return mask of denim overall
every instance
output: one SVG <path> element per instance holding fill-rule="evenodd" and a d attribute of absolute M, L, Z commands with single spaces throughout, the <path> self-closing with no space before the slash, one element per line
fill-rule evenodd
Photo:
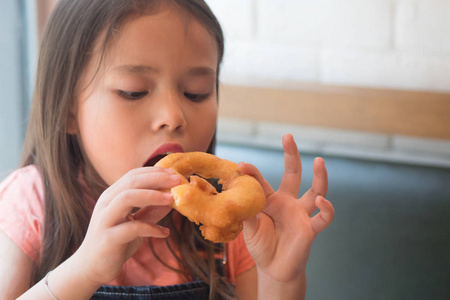
<path fill-rule="evenodd" d="M 208 300 L 209 296 L 209 287 L 203 280 L 195 280 L 191 282 L 177 285 L 165 286 L 109 286 L 105 285 L 101 287 L 97 291 L 92 297 L 91 300 L 98 300 L 102 299 L 113 300 L 125 299 L 136 300 L 189 300 Z M 216 260 L 217 271 L 222 277 L 225 273 L 225 270 L 223 260 Z"/>

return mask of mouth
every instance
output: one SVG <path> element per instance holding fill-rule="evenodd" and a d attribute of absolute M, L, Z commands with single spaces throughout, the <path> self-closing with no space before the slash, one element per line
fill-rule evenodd
<path fill-rule="evenodd" d="M 175 152 L 166 152 L 168 153 L 159 154 L 155 156 L 150 158 L 144 165 L 144 167 L 148 167 L 153 166 L 160 160 L 164 158 L 166 156 Z"/>
<path fill-rule="evenodd" d="M 160 160 L 166 156 L 172 153 L 180 152 L 184 152 L 184 151 L 181 145 L 177 144 L 165 144 L 161 146 L 149 157 L 149 159 L 145 162 L 144 167 L 148 167 L 153 166 Z"/>

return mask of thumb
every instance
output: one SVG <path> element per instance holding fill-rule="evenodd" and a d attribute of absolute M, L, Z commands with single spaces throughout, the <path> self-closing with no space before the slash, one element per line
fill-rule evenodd
<path fill-rule="evenodd" d="M 255 236 L 258 231 L 259 225 L 259 213 L 257 216 L 244 220 L 243 221 L 243 234 L 245 241 L 251 241 Z"/>

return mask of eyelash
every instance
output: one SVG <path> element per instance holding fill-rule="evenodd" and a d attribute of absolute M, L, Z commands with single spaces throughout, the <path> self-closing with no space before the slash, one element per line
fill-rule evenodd
<path fill-rule="evenodd" d="M 200 102 L 208 98 L 209 98 L 210 94 L 202 94 L 186 93 L 185 91 L 184 96 L 191 101 L 196 102 Z"/>
<path fill-rule="evenodd" d="M 118 92 L 119 96 L 132 101 L 138 100 L 146 96 L 150 92 L 146 91 L 127 91 L 119 90 Z M 199 94 L 189 93 L 185 92 L 184 95 L 188 100 L 195 102 L 200 102 L 210 97 L 210 93 L 204 94 Z"/>
<path fill-rule="evenodd" d="M 148 94 L 148 91 L 125 91 L 119 90 L 118 92 L 120 96 L 128 100 L 138 100 L 144 97 Z"/>

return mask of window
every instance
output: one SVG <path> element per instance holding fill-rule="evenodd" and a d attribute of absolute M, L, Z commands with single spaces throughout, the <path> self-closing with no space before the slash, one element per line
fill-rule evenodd
<path fill-rule="evenodd" d="M 36 29 L 36 0 L 2 0 L 0 6 L 0 48 L 0 145 L 0 180 L 13 170 L 17 168 L 26 128 L 26 122 L 31 98 L 34 79 L 37 51 L 36 42 L 37 38 Z"/>

